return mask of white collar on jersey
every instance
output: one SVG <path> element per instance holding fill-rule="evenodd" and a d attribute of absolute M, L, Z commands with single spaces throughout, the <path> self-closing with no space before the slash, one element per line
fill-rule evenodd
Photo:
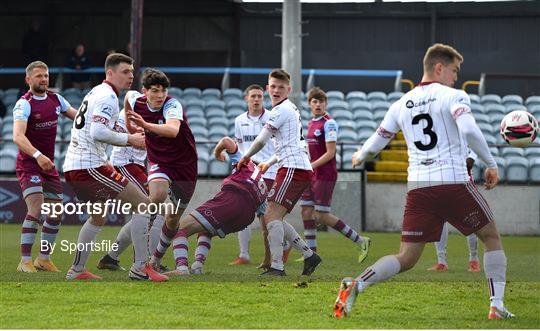
<path fill-rule="evenodd" d="M 147 102 L 146 103 L 146 104 L 148 108 L 150 111 L 155 113 L 160 111 L 161 109 L 162 108 L 156 109 L 152 108 L 150 104 Z"/>
<path fill-rule="evenodd" d="M 251 116 L 250 116 L 249 111 L 249 109 L 246 113 L 247 118 L 251 120 L 259 120 L 261 119 L 265 112 L 265 108 L 262 108 L 262 111 L 260 115 L 255 117 Z"/>
<path fill-rule="evenodd" d="M 326 112 L 320 116 L 313 117 L 312 120 L 313 121 L 318 121 L 324 118 L 327 114 L 327 112 Z"/>
<path fill-rule="evenodd" d="M 48 95 L 47 97 L 47 93 L 46 92 L 44 96 L 39 96 L 32 93 L 32 95 L 31 95 L 33 99 L 42 101 L 43 100 L 47 99 Z"/>

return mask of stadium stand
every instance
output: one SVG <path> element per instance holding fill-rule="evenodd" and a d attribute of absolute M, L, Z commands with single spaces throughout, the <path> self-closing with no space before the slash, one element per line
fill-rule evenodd
<path fill-rule="evenodd" d="M 176 87 L 169 87 L 169 94 L 174 97 L 180 99 L 196 141 L 199 154 L 199 176 L 223 176 L 228 172 L 228 168 L 214 161 L 211 153 L 214 142 L 225 135 L 234 136 L 234 119 L 247 109 L 242 90 L 237 88 L 228 88 L 222 92 L 215 88 L 202 89 L 190 87 L 183 89 Z M 492 93 L 481 97 L 475 94 L 469 94 L 473 113 L 480 129 L 484 135 L 499 166 L 501 180 L 513 183 L 532 182 L 538 183 L 540 179 L 540 147 L 518 148 L 508 146 L 499 133 L 500 120 L 511 110 L 524 109 L 540 119 L 540 96 L 531 96 L 525 99 L 518 95 L 500 96 Z M 392 92 L 388 94 L 380 91 L 369 92 L 359 91 L 351 91 L 347 93 L 340 91 L 328 91 L 328 110 L 340 127 L 336 156 L 338 167 L 343 170 L 350 170 L 350 160 L 357 147 L 375 131 L 391 104 L 402 96 L 403 92 Z M 406 181 L 407 158 L 403 136 L 400 132 L 396 138 L 367 169 L 369 181 Z M 13 124 L 12 110 L 20 91 L 16 89 L 0 90 L 0 99 L 6 104 L 7 112 L 4 118 L 0 118 L 0 165 L 3 172 L 13 172 L 14 163 L 13 158 L 17 151 L 16 145 L 12 142 Z M 60 171 L 66 151 L 66 142 L 70 141 L 72 122 L 68 119 L 60 116 L 58 125 L 56 166 Z M 88 89 L 84 90 L 70 88 L 60 92 L 74 107 L 78 107 Z M 311 116 L 305 93 L 302 93 L 301 116 L 305 131 Z M 484 165 L 477 161 L 473 170 L 473 177 L 477 180 L 481 180 Z M 264 102 L 267 109 L 271 109 L 271 103 L 266 92 Z"/>

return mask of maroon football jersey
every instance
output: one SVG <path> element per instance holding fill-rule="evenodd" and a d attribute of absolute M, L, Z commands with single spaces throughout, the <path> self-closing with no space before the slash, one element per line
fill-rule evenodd
<path fill-rule="evenodd" d="M 27 100 L 30 105 L 31 112 L 27 120 L 27 126 L 25 135 L 33 146 L 54 162 L 55 143 L 57 131 L 58 117 L 62 109 L 60 101 L 56 94 L 51 92 L 47 92 L 47 98 L 40 100 L 32 98 L 32 93 L 29 91 L 20 98 Z M 28 155 L 19 150 L 16 164 L 16 168 L 20 170 L 30 164 L 37 165 L 37 161 L 30 155 Z"/>
<path fill-rule="evenodd" d="M 148 155 L 148 159 L 151 163 L 158 164 L 172 168 L 181 168 L 187 165 L 191 165 L 197 162 L 197 155 L 194 137 L 189 127 L 187 119 L 183 113 L 179 131 L 176 137 L 172 138 L 163 137 L 148 131 L 145 132 L 145 138 L 146 148 Z M 165 124 L 166 120 L 164 116 L 164 110 L 168 105 L 169 100 L 173 99 L 168 95 L 162 107 L 159 111 L 151 111 L 148 106 L 146 96 L 137 97 L 133 110 L 142 116 L 146 122 L 157 124 Z"/>
<path fill-rule="evenodd" d="M 311 162 L 315 161 L 323 155 L 326 151 L 326 141 L 328 136 L 333 137 L 333 135 L 337 135 L 337 125 L 333 119 L 326 113 L 324 116 L 310 120 L 308 124 L 308 128 L 307 139 Z M 336 160 L 335 157 L 325 164 L 315 169 L 314 170 L 314 179 L 336 180 L 337 178 Z"/>
<path fill-rule="evenodd" d="M 268 189 L 264 180 L 262 174 L 253 162 L 249 162 L 246 166 L 242 166 L 239 171 L 234 167 L 231 175 L 224 179 L 222 189 L 230 188 L 244 192 L 245 192 L 251 196 L 256 207 L 263 203 L 266 199 L 268 193 Z M 238 208 L 242 208 L 242 206 L 238 206 Z"/>

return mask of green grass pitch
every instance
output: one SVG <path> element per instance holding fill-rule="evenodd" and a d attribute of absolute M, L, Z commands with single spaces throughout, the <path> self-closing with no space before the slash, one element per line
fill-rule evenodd
<path fill-rule="evenodd" d="M 228 266 L 237 253 L 236 234 L 224 239 L 214 239 L 204 275 L 192 275 L 157 284 L 129 281 L 126 272 L 97 271 L 95 265 L 102 253 L 93 253 L 88 265 L 91 270 L 104 277 L 104 282 L 66 282 L 63 277 L 74 256 L 56 251 L 52 258 L 63 272 L 58 274 L 23 274 L 15 272 L 19 257 L 20 225 L 0 225 L 0 327 L 12 329 L 72 329 L 76 328 L 109 329 L 127 328 L 132 329 L 234 328 L 311 329 L 363 329 L 382 328 L 459 329 L 464 328 L 489 329 L 540 328 L 540 237 L 504 237 L 503 242 L 509 262 L 505 302 L 517 318 L 505 321 L 487 321 L 488 305 L 488 291 L 483 272 L 472 275 L 466 271 L 468 257 L 466 239 L 458 234 L 449 237 L 448 257 L 450 270 L 445 273 L 429 273 L 424 270 L 435 262 L 434 246 L 428 245 L 423 257 L 415 268 L 385 283 L 374 286 L 359 296 L 352 315 L 348 319 L 336 320 L 330 316 L 341 278 L 356 275 L 383 255 L 396 252 L 399 247 L 399 234 L 369 233 L 373 240 L 369 258 L 361 265 L 357 264 L 355 246 L 336 233 L 322 233 L 317 237 L 323 262 L 305 287 L 295 285 L 305 280 L 298 276 L 303 264 L 293 261 L 300 256 L 293 252 L 286 268 L 288 276 L 281 280 L 259 279 L 256 266 L 262 256 L 262 240 L 259 232 L 254 232 L 251 249 L 253 264 L 245 266 Z M 80 227 L 66 226 L 61 229 L 58 241 L 65 239 L 75 243 Z M 119 227 L 105 227 L 98 239 L 114 239 Z M 129 267 L 131 257 L 131 249 L 122 258 L 122 266 Z M 165 265 L 173 266 L 172 254 L 168 252 Z M 194 240 L 190 241 L 190 257 L 194 249 Z"/>

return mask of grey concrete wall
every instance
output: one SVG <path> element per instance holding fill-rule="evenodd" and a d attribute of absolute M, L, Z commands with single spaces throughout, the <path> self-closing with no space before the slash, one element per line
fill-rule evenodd
<path fill-rule="evenodd" d="M 493 210 L 501 234 L 512 235 L 540 235 L 540 186 L 531 186 L 501 185 L 493 190 L 487 191 L 482 188 L 479 189 L 486 199 Z M 369 183 L 366 188 L 367 212 L 367 231 L 400 232 L 406 192 L 406 184 Z M 355 229 L 360 229 L 361 222 L 360 217 L 361 213 L 360 202 L 360 177 L 358 173 L 340 173 L 334 192 L 333 205 L 333 214 L 341 218 Z M 221 180 L 199 180 L 194 197 L 187 210 L 189 210 L 199 205 L 219 191 Z M 299 206 L 296 206 L 290 215 L 285 218 L 298 229 L 302 230 L 302 225 Z M 259 227 L 256 221 L 254 228 Z"/>
<path fill-rule="evenodd" d="M 510 235 L 540 235 L 540 186 L 529 186 L 501 185 L 490 191 L 480 188 L 478 189 L 486 199 L 493 212 L 501 234 Z M 405 184 L 392 184 L 372 183 L 367 185 L 367 205 L 368 231 L 400 231 L 405 201 L 406 188 Z"/>

